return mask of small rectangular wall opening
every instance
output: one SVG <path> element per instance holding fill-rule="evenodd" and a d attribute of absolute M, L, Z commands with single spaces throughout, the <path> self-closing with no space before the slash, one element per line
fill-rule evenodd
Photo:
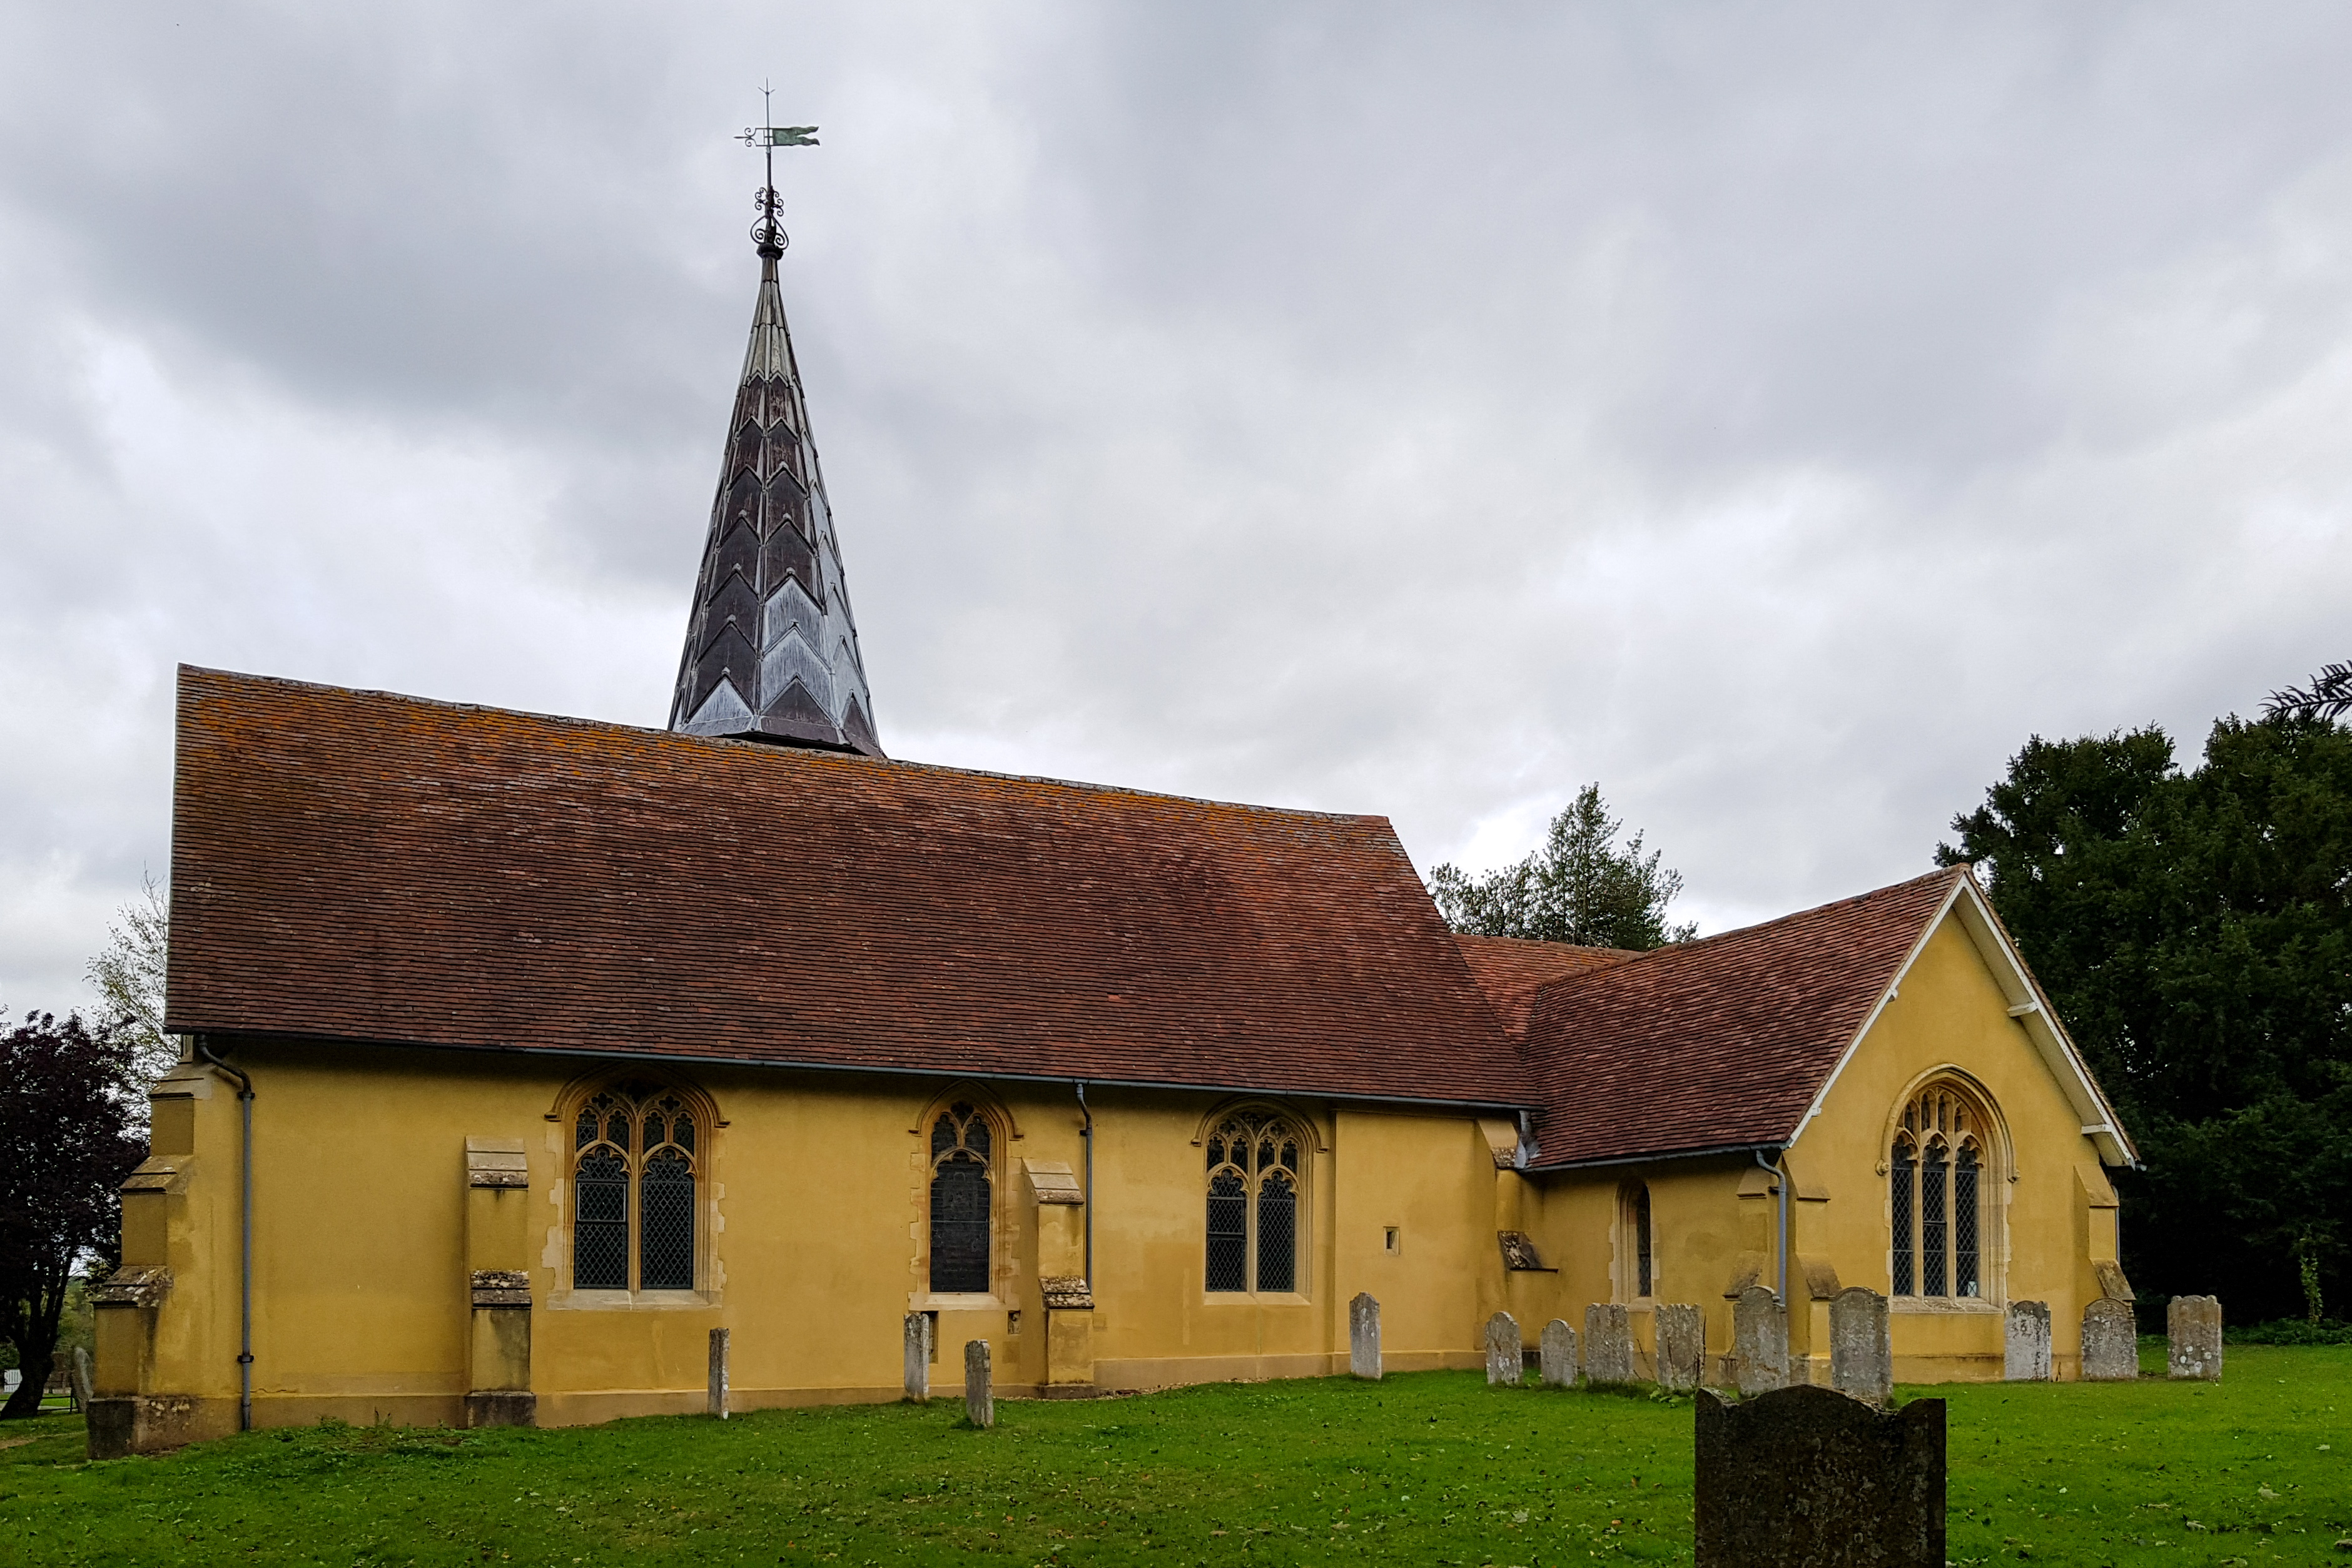
<path fill-rule="evenodd" d="M 1022 1314 L 1017 1309 L 1007 1312 L 1007 1338 L 1020 1336 Z"/>
<path fill-rule="evenodd" d="M 1401 1230 L 1399 1227 L 1391 1226 L 1383 1228 L 1383 1249 L 1386 1254 L 1393 1256 L 1401 1254 Z"/>

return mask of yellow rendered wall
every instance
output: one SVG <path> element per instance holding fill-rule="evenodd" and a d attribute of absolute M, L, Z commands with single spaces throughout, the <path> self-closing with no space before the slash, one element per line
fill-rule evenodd
<path fill-rule="evenodd" d="M 1014 1394 L 1045 1382 L 1047 1330 L 1038 1273 L 1080 1273 L 1084 1211 L 1035 1204 L 1021 1162 L 1049 1159 L 1085 1171 L 1080 1110 L 1068 1085 L 964 1085 L 954 1092 L 997 1108 L 995 1290 L 985 1297 L 933 1298 L 927 1290 L 928 1124 L 950 1081 L 714 1069 L 682 1074 L 717 1106 L 702 1151 L 701 1291 L 616 1306 L 571 1298 L 563 1201 L 571 1145 L 572 1063 L 464 1052 L 245 1042 L 232 1054 L 256 1082 L 256 1421 L 463 1421 L 470 1330 L 466 1140 L 520 1141 L 530 1163 L 529 1213 L 532 1384 L 543 1426 L 701 1407 L 709 1329 L 730 1328 L 736 1406 L 898 1398 L 906 1312 L 939 1312 L 934 1393 L 959 1391 L 965 1340 L 991 1341 L 1000 1388 Z M 1095 1092 L 1096 1384 L 1108 1388 L 1344 1370 L 1349 1296 L 1367 1288 L 1381 1300 L 1390 1365 L 1475 1364 L 1479 1326 L 1502 1291 L 1492 1223 L 1498 1173 L 1471 1118 L 1288 1105 L 1311 1134 L 1301 1213 L 1301 1291 L 1276 1300 L 1208 1296 L 1203 1288 L 1204 1119 L 1230 1098 L 1174 1092 Z M 148 1351 L 121 1346 L 109 1360 L 137 1368 L 148 1390 L 202 1396 L 205 1430 L 234 1427 L 238 1139 L 234 1092 L 219 1080 L 191 1090 L 188 1216 L 170 1243 L 176 1280 Z"/>

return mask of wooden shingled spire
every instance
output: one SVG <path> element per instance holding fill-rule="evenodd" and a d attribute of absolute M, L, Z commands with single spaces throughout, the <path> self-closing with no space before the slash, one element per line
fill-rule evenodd
<path fill-rule="evenodd" d="M 762 267 L 755 312 L 669 721 L 671 730 L 696 735 L 762 739 L 882 756 L 839 553 L 778 286 L 777 265 L 786 242 L 772 180 L 760 194 L 761 219 L 752 232 Z M 753 145 L 808 145 L 807 128 L 787 128 L 797 139 L 784 141 L 769 127 Z"/>

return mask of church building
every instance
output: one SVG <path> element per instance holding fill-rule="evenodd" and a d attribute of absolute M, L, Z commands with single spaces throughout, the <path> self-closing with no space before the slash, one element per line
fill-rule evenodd
<path fill-rule="evenodd" d="M 317 1421 L 561 1425 L 703 1408 L 711 1329 L 728 1329 L 734 1408 L 899 1398 L 909 1315 L 929 1322 L 936 1393 L 958 1391 L 966 1341 L 989 1342 L 1000 1394 L 1049 1396 L 1347 1371 L 1350 1298 L 1377 1298 L 1389 1370 L 1476 1366 L 1489 1314 L 1581 1324 L 1588 1303 L 1624 1303 L 1644 1357 L 1660 1305 L 1703 1308 L 1711 1375 L 1732 1353 L 1732 1300 L 1754 1285 L 1780 1292 L 1796 1376 L 1827 1380 L 1829 1299 L 1857 1283 L 1888 1295 L 1899 1379 L 1999 1378 L 2007 1302 L 2048 1302 L 2059 1376 L 2075 1375 L 2083 1307 L 2124 1296 L 2110 1169 L 2135 1159 L 2127 1135 L 1966 867 L 1939 872 L 1753 927 L 1637 955 L 1450 933 L 1385 818 L 1241 805 L 893 759 L 885 753 L 780 292 L 772 205 L 753 322 L 668 727 L 656 731 L 188 667 L 179 675 L 167 1020 L 187 1054 L 153 1090 L 153 1154 L 124 1186 L 121 1267 L 100 1287 L 94 1453 L 152 1451 L 247 1427 Z"/>

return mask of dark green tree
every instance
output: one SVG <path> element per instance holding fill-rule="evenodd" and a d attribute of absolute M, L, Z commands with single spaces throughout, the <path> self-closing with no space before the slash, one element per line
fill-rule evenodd
<path fill-rule="evenodd" d="M 1696 925 L 1668 925 L 1665 912 L 1684 885 L 1679 873 L 1660 868 L 1661 852 L 1643 852 L 1644 836 L 1638 831 L 1622 846 L 1615 841 L 1623 823 L 1610 815 L 1596 783 L 1587 785 L 1550 823 L 1544 846 L 1519 862 L 1475 878 L 1448 862 L 1433 871 L 1430 889 L 1449 925 L 1459 932 L 1642 951 L 1691 937 Z"/>
<path fill-rule="evenodd" d="M 2156 727 L 2063 742 L 2031 739 L 1979 809 L 1954 820 L 1958 842 L 1938 846 L 1939 862 L 1977 862 L 1992 900 L 2133 1133 L 2146 1167 L 2124 1176 L 2126 1266 L 2143 1292 L 2227 1294 L 2234 1316 L 2317 1315 L 2324 1294 L 2343 1298 L 2341 1236 L 2352 1209 L 2352 729 L 2300 709 L 2253 722 L 2229 717 L 2214 725 L 2199 767 L 2178 768 L 2170 740 Z"/>

